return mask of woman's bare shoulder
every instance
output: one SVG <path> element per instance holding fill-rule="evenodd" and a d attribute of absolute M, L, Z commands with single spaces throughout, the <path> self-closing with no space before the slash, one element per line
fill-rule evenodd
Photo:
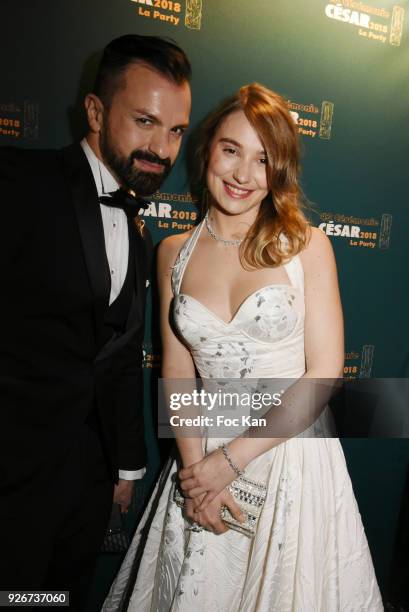
<path fill-rule="evenodd" d="M 324 267 L 335 265 L 335 260 L 333 248 L 330 240 L 324 232 L 318 228 L 314 227 L 310 227 L 309 238 L 308 242 L 305 248 L 301 251 L 300 256 L 306 273 L 318 273 Z"/>
<path fill-rule="evenodd" d="M 309 260 L 309 259 L 333 257 L 333 248 L 330 240 L 323 231 L 316 227 L 310 226 L 309 231 L 309 238 L 306 247 L 301 251 L 300 256 L 304 259 Z"/>

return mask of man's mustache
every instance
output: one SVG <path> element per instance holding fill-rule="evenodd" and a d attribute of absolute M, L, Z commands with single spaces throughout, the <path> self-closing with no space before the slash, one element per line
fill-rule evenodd
<path fill-rule="evenodd" d="M 136 159 L 146 161 L 163 166 L 165 171 L 170 170 L 171 166 L 171 162 L 170 158 L 161 158 L 155 154 L 145 151 L 137 149 L 132 152 L 131 156 L 131 160 Z"/>

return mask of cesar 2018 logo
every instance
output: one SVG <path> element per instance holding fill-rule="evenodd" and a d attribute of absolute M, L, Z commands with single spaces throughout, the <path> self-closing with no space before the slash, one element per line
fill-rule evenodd
<path fill-rule="evenodd" d="M 319 139 L 330 140 L 334 111 L 334 103 L 324 100 L 321 105 L 321 111 L 320 118 L 318 121 L 319 108 L 313 104 L 301 104 L 288 99 L 287 105 L 294 122 L 297 126 L 300 134 L 314 138 L 318 135 Z"/>
<path fill-rule="evenodd" d="M 401 6 L 397 5 L 393 6 L 392 12 L 383 8 L 376 7 L 351 0 L 332 0 L 325 5 L 324 12 L 327 18 L 348 24 L 356 27 L 358 35 L 369 40 L 385 43 L 388 39 L 389 33 L 389 44 L 396 47 L 400 46 L 402 37 L 405 11 Z M 385 21 L 378 21 L 382 19 Z"/>
<path fill-rule="evenodd" d="M 130 0 L 140 5 L 138 15 L 145 17 L 167 22 L 175 26 L 180 25 L 180 14 L 182 10 L 182 2 L 178 2 L 173 0 Z M 201 26 L 202 12 L 202 0 L 185 0 L 185 8 L 184 25 L 188 28 L 194 30 L 200 30 Z"/>
<path fill-rule="evenodd" d="M 19 104 L 15 102 L 0 103 L 0 136 L 3 137 L 18 139 L 23 138 L 27 140 L 35 140 L 39 138 L 39 105 L 37 101 L 28 100 L 24 100 L 23 104 Z"/>
<path fill-rule="evenodd" d="M 326 235 L 331 236 L 345 238 L 349 238 L 349 246 L 370 248 L 373 249 L 377 246 L 382 250 L 388 249 L 390 245 L 390 241 L 392 222 L 392 215 L 388 213 L 382 214 L 380 222 L 378 218 L 363 219 L 350 217 L 337 213 L 330 213 L 324 212 L 320 214 L 321 222 L 318 226 Z"/>

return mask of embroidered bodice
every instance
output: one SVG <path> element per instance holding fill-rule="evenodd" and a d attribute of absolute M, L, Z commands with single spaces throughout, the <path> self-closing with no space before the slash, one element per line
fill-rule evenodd
<path fill-rule="evenodd" d="M 304 341 L 304 289 L 302 264 L 298 255 L 284 265 L 290 284 L 273 284 L 262 287 L 246 297 L 230 322 L 225 322 L 192 296 L 180 292 L 184 272 L 202 229 L 203 221 L 197 227 L 181 249 L 172 270 L 173 310 L 174 323 L 181 337 L 189 348 L 201 377 L 206 378 L 270 378 L 274 377 L 297 378 L 305 373 Z"/>

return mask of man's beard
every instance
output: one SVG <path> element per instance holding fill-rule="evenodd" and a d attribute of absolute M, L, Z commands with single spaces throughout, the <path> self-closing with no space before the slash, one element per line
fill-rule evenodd
<path fill-rule="evenodd" d="M 156 155 L 142 149 L 136 149 L 130 154 L 128 158 L 119 156 L 110 143 L 105 129 L 101 134 L 100 149 L 104 160 L 120 181 L 124 188 L 133 190 L 137 196 L 147 196 L 152 194 L 157 191 L 168 175 L 172 167 L 170 158 L 161 159 Z M 145 160 L 149 162 L 162 165 L 164 169 L 162 172 L 148 172 L 137 169 L 133 162 L 134 159 Z"/>

